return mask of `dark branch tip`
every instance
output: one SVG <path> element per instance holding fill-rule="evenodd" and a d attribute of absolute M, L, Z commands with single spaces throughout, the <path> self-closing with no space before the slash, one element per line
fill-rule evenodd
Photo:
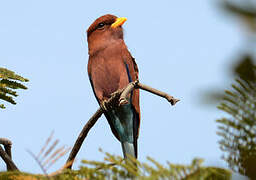
<path fill-rule="evenodd" d="M 174 105 L 181 100 L 173 98 L 169 101 L 171 104 L 172 105 Z"/>

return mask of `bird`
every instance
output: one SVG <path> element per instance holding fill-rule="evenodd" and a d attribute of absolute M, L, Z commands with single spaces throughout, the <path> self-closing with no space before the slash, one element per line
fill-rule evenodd
<path fill-rule="evenodd" d="M 98 18 L 91 24 L 87 30 L 87 37 L 89 58 L 87 68 L 90 83 L 96 98 L 100 106 L 105 108 L 104 103 L 110 98 L 112 93 L 116 91 L 124 88 L 131 82 L 138 80 L 138 68 L 134 58 L 133 58 L 126 45 L 123 38 L 123 29 L 122 25 L 126 22 L 127 18 L 123 17 L 118 17 L 109 13 Z M 105 110 L 104 113 L 112 132 L 121 144 L 124 158 L 126 159 L 130 156 L 136 158 L 138 157 L 138 149 L 137 142 L 139 133 L 140 119 L 139 93 L 139 89 L 134 89 L 128 99 L 128 103 L 114 108 Z"/>

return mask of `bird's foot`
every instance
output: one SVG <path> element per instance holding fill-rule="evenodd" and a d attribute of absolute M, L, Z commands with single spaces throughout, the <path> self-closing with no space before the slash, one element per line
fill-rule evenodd
<path fill-rule="evenodd" d="M 114 100 L 115 99 L 119 98 L 122 91 L 120 90 L 118 90 L 116 91 L 112 93 L 111 94 L 111 98 L 112 96 Z"/>
<path fill-rule="evenodd" d="M 116 108 L 121 105 L 126 104 L 129 102 L 125 99 L 119 99 L 120 97 L 120 93 L 121 95 L 122 90 L 118 90 L 112 93 L 110 98 L 108 100 L 104 100 L 100 103 L 102 104 L 100 105 L 103 110 L 104 111 L 108 111 L 112 109 Z"/>
<path fill-rule="evenodd" d="M 129 103 L 127 99 L 125 98 L 120 98 L 119 101 L 119 106 L 124 105 Z"/>
<path fill-rule="evenodd" d="M 117 105 L 119 106 L 124 105 L 129 103 L 126 98 L 124 98 L 120 97 L 120 96 L 123 91 L 121 90 L 119 90 L 111 94 L 112 97 L 114 97 L 118 104 Z"/>
<path fill-rule="evenodd" d="M 110 110 L 111 109 L 107 100 L 103 100 L 101 104 L 102 105 L 100 105 L 104 112 L 105 111 L 106 112 Z"/>
<path fill-rule="evenodd" d="M 120 98 L 120 96 L 123 91 L 121 90 L 119 90 L 111 94 L 112 98 L 113 96 L 115 100 L 114 100 L 116 104 L 116 106 L 120 106 L 126 104 L 128 104 L 128 101 L 124 98 Z"/>

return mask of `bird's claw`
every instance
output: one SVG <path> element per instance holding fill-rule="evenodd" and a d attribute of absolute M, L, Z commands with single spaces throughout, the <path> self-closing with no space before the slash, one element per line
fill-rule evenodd
<path fill-rule="evenodd" d="M 111 97 L 115 97 L 115 98 L 120 96 L 121 91 L 119 90 L 116 91 L 112 93 L 111 92 Z"/>
<path fill-rule="evenodd" d="M 103 111 L 108 111 L 110 109 L 108 105 L 108 102 L 105 100 L 103 100 L 101 104 L 101 109 L 102 107 Z"/>
<path fill-rule="evenodd" d="M 129 103 L 126 98 L 120 98 L 119 101 L 119 106 L 124 105 Z"/>

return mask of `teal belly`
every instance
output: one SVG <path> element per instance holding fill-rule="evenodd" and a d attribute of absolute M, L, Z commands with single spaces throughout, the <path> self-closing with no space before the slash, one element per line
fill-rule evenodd
<path fill-rule="evenodd" d="M 116 131 L 119 137 L 121 142 L 126 142 L 133 143 L 134 140 L 133 135 L 133 111 L 130 103 L 125 105 L 123 105 L 109 112 L 108 113 L 109 116 L 114 128 Z"/>

